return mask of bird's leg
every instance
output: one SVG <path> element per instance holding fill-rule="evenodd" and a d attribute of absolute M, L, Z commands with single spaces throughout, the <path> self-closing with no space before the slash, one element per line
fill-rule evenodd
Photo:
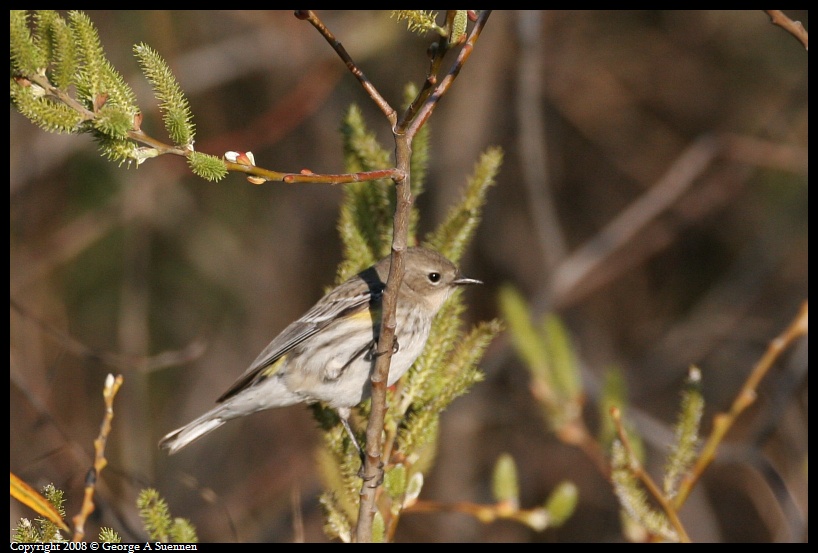
<path fill-rule="evenodd" d="M 337 409 L 340 420 L 357 451 L 361 462 L 361 466 L 358 472 L 358 476 L 364 480 L 372 480 L 374 477 L 367 477 L 364 472 L 365 468 L 366 457 L 364 452 L 360 446 L 353 431 L 352 430 L 348 420 L 350 415 L 350 410 L 347 408 L 341 408 Z M 383 481 L 384 474 L 383 467 L 383 463 L 382 460 L 379 464 L 379 473 L 376 479 L 376 483 L 373 487 L 379 486 Z"/>
<path fill-rule="evenodd" d="M 349 424 L 348 420 L 348 409 L 344 409 L 347 411 L 347 415 L 346 417 L 341 414 L 339 408 L 339 416 L 342 423 L 352 443 L 358 452 L 360 458 L 363 464 L 365 459 L 363 451 L 358 442 Z"/>
<path fill-rule="evenodd" d="M 378 341 L 373 340 L 369 347 L 369 351 L 365 354 L 364 359 L 367 361 L 371 361 L 384 354 L 377 352 Z M 397 354 L 400 348 L 397 336 L 395 336 L 393 343 L 392 351 L 392 355 Z"/>

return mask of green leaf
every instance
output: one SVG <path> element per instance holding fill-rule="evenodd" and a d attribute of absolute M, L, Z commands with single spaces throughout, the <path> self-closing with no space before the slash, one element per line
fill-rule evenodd
<path fill-rule="evenodd" d="M 130 114 L 131 121 L 138 111 L 134 93 L 121 76 L 107 59 L 96 29 L 88 16 L 82 12 L 72 11 L 69 15 L 69 24 L 74 40 L 78 66 L 76 74 L 76 86 L 79 98 L 89 110 L 95 110 L 101 103 L 117 107 Z"/>
<path fill-rule="evenodd" d="M 146 531 L 151 540 L 168 541 L 169 536 L 172 523 L 170 513 L 167 504 L 157 491 L 151 488 L 146 488 L 140 492 L 137 502 L 137 506 Z"/>
<path fill-rule="evenodd" d="M 390 253 L 392 237 L 392 222 L 395 206 L 395 195 L 393 183 L 388 179 L 353 183 L 346 186 L 338 227 L 344 250 L 344 260 L 339 267 L 337 282 L 341 282 Z M 383 169 L 392 166 L 390 154 L 379 145 L 375 136 L 366 126 L 359 108 L 353 104 L 347 112 L 341 127 L 347 173 Z"/>
<path fill-rule="evenodd" d="M 504 319 L 508 325 L 511 338 L 515 348 L 525 364 L 531 372 L 533 377 L 548 383 L 552 382 L 551 369 L 549 362 L 549 355 L 545 344 L 532 322 L 528 306 L 523 297 L 516 289 L 509 285 L 503 285 L 500 290 L 499 299 L 500 307 Z"/>
<path fill-rule="evenodd" d="M 391 16 L 401 21 L 405 21 L 409 31 L 422 35 L 430 31 L 442 34 L 444 30 L 436 24 L 435 20 L 437 13 L 433 11 L 419 10 L 393 10 Z"/>
<path fill-rule="evenodd" d="M 407 482 L 407 473 L 406 466 L 400 463 L 385 472 L 384 479 L 384 490 L 394 499 L 398 499 L 406 492 Z"/>
<path fill-rule="evenodd" d="M 466 10 L 456 10 L 455 16 L 453 19 L 452 27 L 450 32 L 449 41 L 455 45 L 465 38 L 468 18 Z"/>
<path fill-rule="evenodd" d="M 580 371 L 568 332 L 558 316 L 552 313 L 547 313 L 543 319 L 542 331 L 546 341 L 546 347 L 549 357 L 549 363 L 552 368 L 553 382 L 561 397 L 573 401 L 582 392 Z"/>
<path fill-rule="evenodd" d="M 106 527 L 101 527 L 99 534 L 99 541 L 103 543 L 121 543 L 122 539 L 114 529 Z"/>
<path fill-rule="evenodd" d="M 53 84 L 64 91 L 74 83 L 79 68 L 75 42 L 67 23 L 60 17 L 56 17 L 50 24 L 50 37 L 52 66 L 50 79 Z"/>
<path fill-rule="evenodd" d="M 129 131 L 133 129 L 133 114 L 129 111 L 121 107 L 114 104 L 105 104 L 99 111 L 93 122 L 94 128 L 105 136 L 118 140 L 127 139 Z"/>

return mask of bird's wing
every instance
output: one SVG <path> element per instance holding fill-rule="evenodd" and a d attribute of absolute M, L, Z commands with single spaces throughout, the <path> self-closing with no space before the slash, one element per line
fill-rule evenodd
<path fill-rule="evenodd" d="M 368 308 L 370 301 L 379 299 L 383 289 L 374 289 L 362 282 L 351 295 L 349 288 L 340 291 L 337 289 L 327 295 L 298 320 L 292 323 L 270 342 L 250 366 L 217 401 L 222 402 L 275 373 L 274 364 L 292 349 L 318 332 L 337 319 Z"/>

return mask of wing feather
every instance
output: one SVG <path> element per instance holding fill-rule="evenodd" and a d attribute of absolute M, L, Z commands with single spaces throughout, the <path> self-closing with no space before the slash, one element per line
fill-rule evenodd
<path fill-rule="evenodd" d="M 353 294 L 349 287 L 343 288 L 336 288 L 315 305 L 298 320 L 292 323 L 270 342 L 249 367 L 216 402 L 222 402 L 271 375 L 264 372 L 284 355 L 340 317 L 349 315 L 367 308 L 372 299 L 379 300 L 384 288 L 369 285 L 362 279 L 358 279 Z M 345 284 L 353 284 L 355 281 L 349 281 Z"/>

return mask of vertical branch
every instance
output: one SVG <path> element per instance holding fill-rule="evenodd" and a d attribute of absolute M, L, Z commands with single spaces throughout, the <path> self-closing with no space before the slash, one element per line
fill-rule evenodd
<path fill-rule="evenodd" d="M 414 199 L 411 190 L 410 166 L 411 154 L 411 137 L 405 134 L 395 136 L 396 144 L 396 166 L 403 174 L 403 178 L 395 179 L 397 199 L 393 228 L 392 259 L 382 306 L 382 320 L 378 343 L 378 355 L 376 365 L 371 378 L 371 411 L 366 431 L 365 462 L 363 469 L 363 480 L 356 533 L 356 541 L 360 543 L 372 541 L 372 525 L 376 511 L 375 502 L 377 489 L 382 478 L 382 445 L 381 440 L 386 410 L 386 386 L 391 362 L 396 326 L 396 314 L 398 294 L 404 275 L 404 254 L 407 248 L 410 214 Z"/>

